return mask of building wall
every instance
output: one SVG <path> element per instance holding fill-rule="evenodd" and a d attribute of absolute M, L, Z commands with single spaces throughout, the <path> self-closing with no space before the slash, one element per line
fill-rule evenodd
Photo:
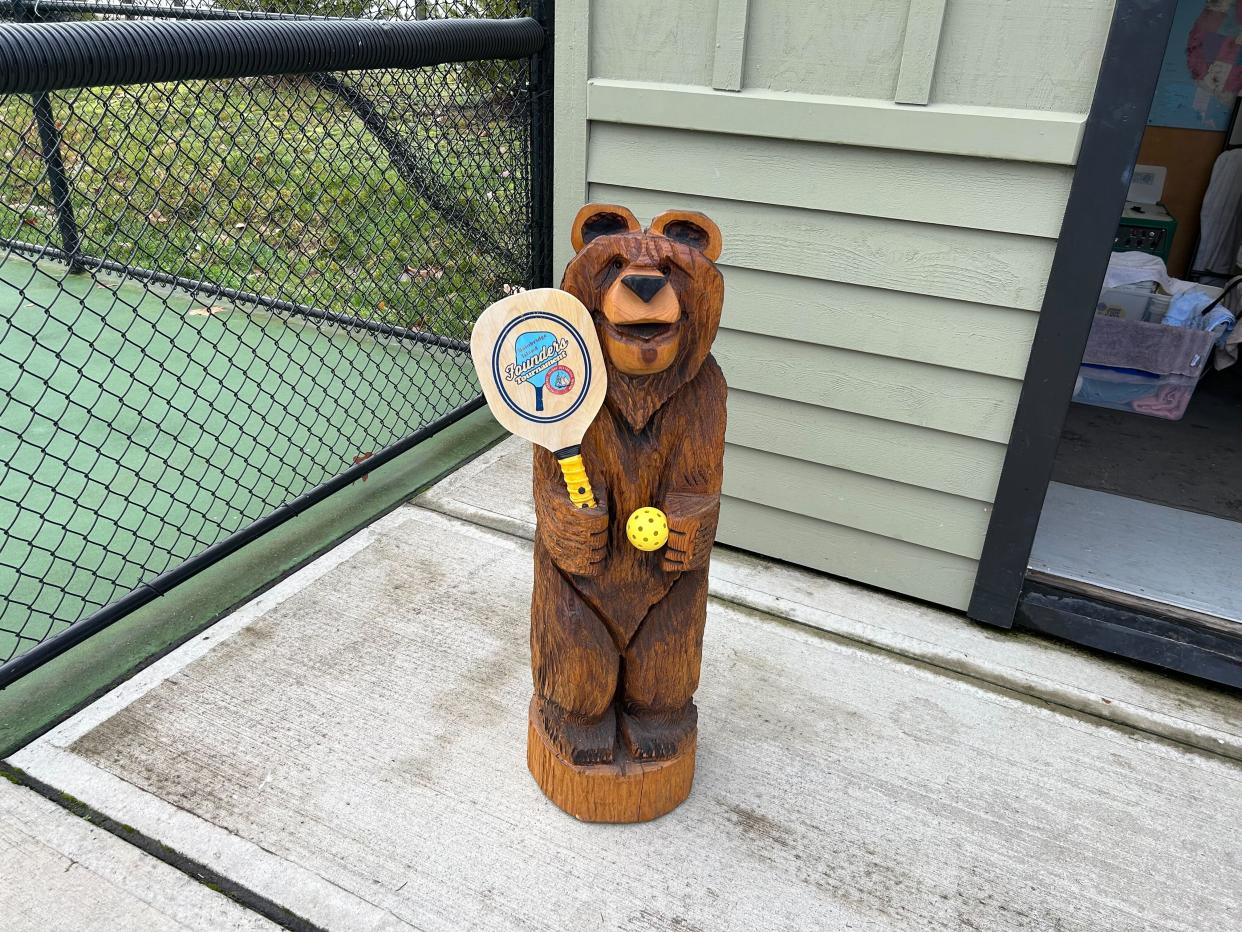
<path fill-rule="evenodd" d="M 587 200 L 625 203 L 643 221 L 671 206 L 703 210 L 723 229 L 726 306 L 715 353 L 731 385 L 722 542 L 959 608 L 968 602 L 1112 11 L 1110 0 L 1057 0 L 1033 5 L 997 0 L 679 0 L 583 0 L 557 4 L 555 209 L 559 269 L 569 259 L 568 228 L 574 212 Z"/>

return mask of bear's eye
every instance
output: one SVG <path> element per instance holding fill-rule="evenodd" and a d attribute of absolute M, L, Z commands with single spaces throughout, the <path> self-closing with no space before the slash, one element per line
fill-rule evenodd
<path fill-rule="evenodd" d="M 658 268 L 659 272 L 663 275 L 667 276 L 671 273 L 672 269 L 671 263 L 665 261 L 660 264 Z"/>
<path fill-rule="evenodd" d="M 611 263 L 611 267 L 615 270 L 620 271 L 624 266 L 624 260 L 620 257 L 615 257 Z"/>

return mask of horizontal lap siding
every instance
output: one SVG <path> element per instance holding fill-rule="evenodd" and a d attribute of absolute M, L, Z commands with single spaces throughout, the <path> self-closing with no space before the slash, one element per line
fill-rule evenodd
<path fill-rule="evenodd" d="M 558 239 L 583 200 L 621 202 L 644 221 L 667 208 L 699 209 L 722 228 L 726 303 L 714 352 L 731 386 L 720 541 L 943 604 L 962 608 L 968 603 L 1043 298 L 1111 9 L 1111 0 L 1051 0 L 1059 26 L 1040 8 L 994 0 L 949 0 L 938 31 L 922 23 L 931 43 L 915 75 L 904 64 L 907 30 L 934 5 L 910 0 L 847 0 L 816 6 L 797 0 L 754 0 L 722 9 L 719 0 L 596 2 L 558 10 Z M 895 104 L 903 81 L 929 99 L 926 107 Z"/>
<path fill-rule="evenodd" d="M 941 551 L 911 544 L 750 501 L 725 496 L 723 500 L 718 537 L 723 543 L 884 588 L 895 590 L 936 603 L 961 608 L 968 603 L 977 567 L 976 561 Z"/>
<path fill-rule="evenodd" d="M 1003 443 L 1008 437 L 1022 382 L 983 374 L 914 363 L 908 361 L 722 329 L 713 350 L 731 386 L 754 392 Z"/>
<path fill-rule="evenodd" d="M 894 539 L 971 558 L 978 558 L 991 506 L 971 499 L 947 495 L 940 492 L 740 446 L 727 445 L 725 457 L 725 495 Z"/>
<path fill-rule="evenodd" d="M 1039 316 L 1030 312 L 985 305 L 722 265 L 726 286 L 727 300 L 722 322 L 724 328 L 857 351 L 1021 380 Z"/>
<path fill-rule="evenodd" d="M 639 188 L 658 186 L 673 165 L 677 173 L 663 182 L 685 194 L 1055 238 L 1058 234 L 1073 172 L 1067 167 L 748 136 L 596 122 L 590 137 L 587 176 L 592 183 Z"/>
<path fill-rule="evenodd" d="M 651 184 L 665 186 L 658 190 L 590 184 L 591 199 L 626 204 L 644 221 L 672 206 L 706 212 L 724 232 L 723 264 L 1027 310 L 1039 310 L 1056 240 L 947 226 L 926 224 L 784 206 L 692 196 L 678 191 L 675 172 L 668 177 L 651 179 Z"/>
<path fill-rule="evenodd" d="M 746 391 L 735 384 L 729 390 L 727 440 L 732 444 L 784 455 L 989 503 L 994 499 L 1005 452 L 1005 444 L 978 439 Z"/>
<path fill-rule="evenodd" d="M 1017 400 L 1059 220 L 1055 206 L 1026 215 L 999 199 L 994 186 L 969 182 L 928 205 L 900 208 L 901 197 L 912 199 L 920 169 L 952 175 L 942 156 L 889 152 L 907 160 L 883 172 L 901 196 L 878 197 L 877 216 L 865 213 L 867 199 L 829 184 L 834 167 L 853 161 L 858 184 L 872 152 L 819 144 L 747 139 L 737 150 L 716 140 L 723 179 L 696 166 L 685 183 L 678 172 L 658 178 L 658 165 L 676 165 L 665 130 L 655 131 L 665 149 L 655 162 L 603 154 L 611 137 L 595 123 L 588 158 L 589 198 L 628 205 L 643 221 L 671 206 L 703 210 L 721 225 L 725 244 L 720 264 L 726 279 L 726 305 L 714 351 L 730 385 L 730 414 L 721 541 L 960 608 L 966 605 Z M 819 150 L 823 159 L 807 171 L 810 194 L 798 204 L 759 202 L 757 182 L 742 183 L 748 158 L 773 144 L 774 176 L 792 177 L 796 149 Z M 1061 167 L 994 163 L 1034 193 L 1043 183 L 1062 188 L 1069 174 Z M 688 140 L 717 135 L 673 132 L 700 158 L 708 154 Z M 777 183 L 771 197 L 795 202 L 793 186 Z M 958 158 L 971 172 L 980 160 Z M 761 158 L 748 173 L 762 177 Z M 986 213 L 991 229 L 977 227 Z"/>

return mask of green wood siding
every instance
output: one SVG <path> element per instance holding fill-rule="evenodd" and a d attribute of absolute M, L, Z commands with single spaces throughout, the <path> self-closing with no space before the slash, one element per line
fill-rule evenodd
<path fill-rule="evenodd" d="M 596 1 L 558 7 L 556 218 L 559 233 L 586 199 L 625 203 L 642 221 L 671 206 L 703 210 L 723 229 L 726 303 L 716 354 L 731 385 L 721 541 L 958 608 L 968 602 L 1111 15 L 1110 0 L 1060 0 L 1034 5 L 995 0 L 845 0 L 823 5 L 794 0 L 632 0 L 624 4 Z M 557 244 L 559 263 L 570 258 L 567 239 Z"/>

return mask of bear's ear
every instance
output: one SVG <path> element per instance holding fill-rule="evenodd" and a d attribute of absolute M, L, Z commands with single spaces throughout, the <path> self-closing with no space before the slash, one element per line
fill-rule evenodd
<path fill-rule="evenodd" d="M 722 238 L 718 226 L 704 214 L 696 211 L 676 210 L 668 210 L 654 218 L 649 228 L 650 233 L 661 235 L 699 250 L 714 262 L 720 256 L 722 248 Z"/>
<path fill-rule="evenodd" d="M 597 204 L 593 203 L 584 206 L 579 210 L 573 222 L 571 233 L 572 246 L 577 252 L 598 236 L 641 231 L 641 226 L 631 211 L 627 208 L 612 204 Z"/>

